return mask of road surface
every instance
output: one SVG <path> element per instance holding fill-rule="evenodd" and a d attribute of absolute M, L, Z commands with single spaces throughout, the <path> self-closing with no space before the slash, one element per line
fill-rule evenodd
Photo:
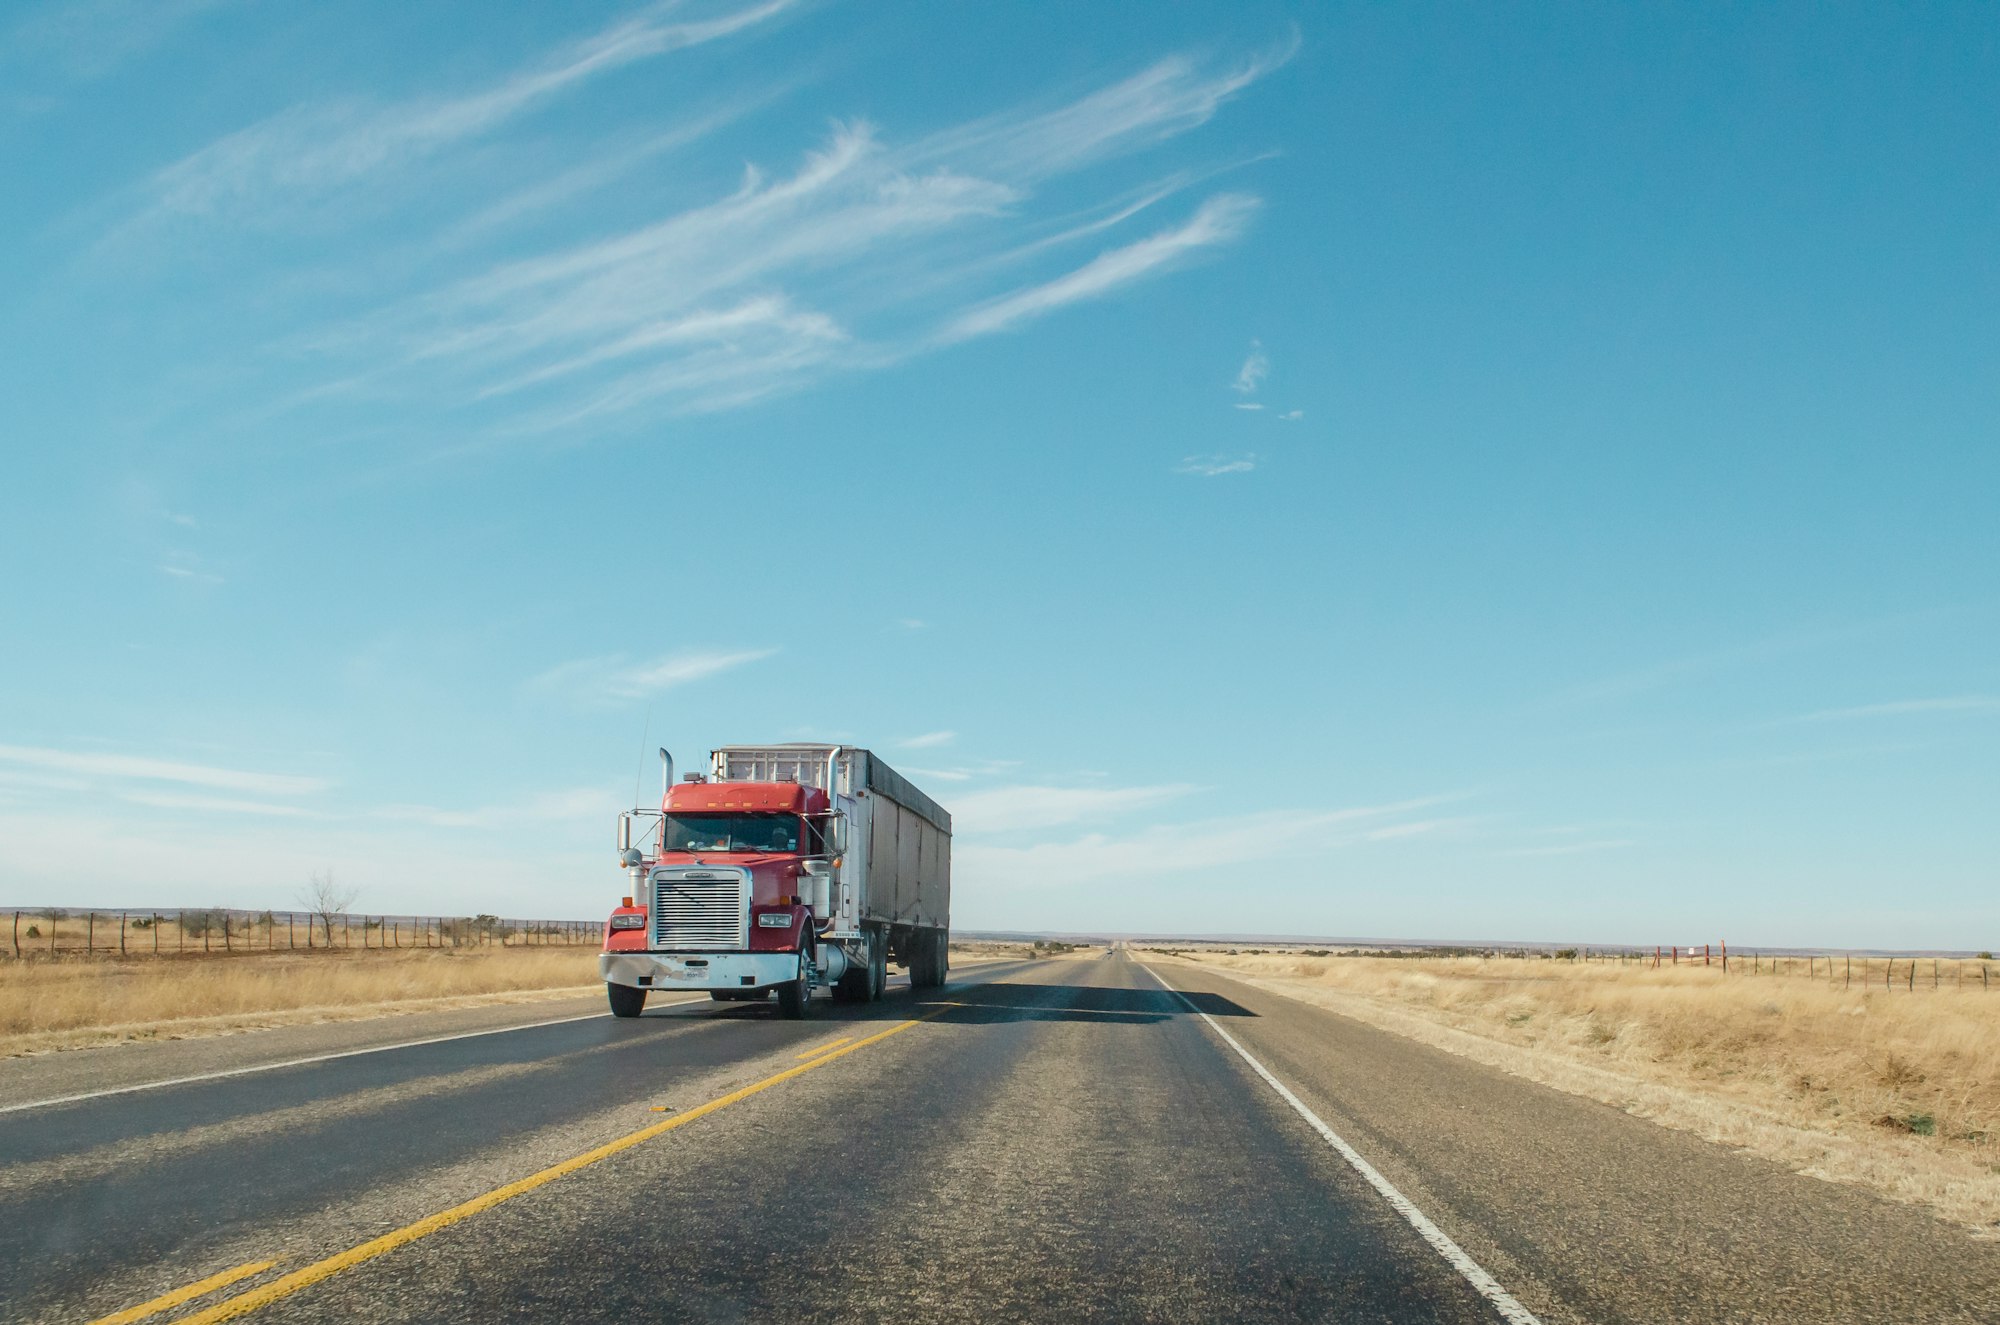
<path fill-rule="evenodd" d="M 0 1319 L 43 1322 L 939 1321 L 1881 1322 L 2000 1320 L 2000 1246 L 1853 1189 L 1822 1183 L 1189 966 L 1094 951 L 1088 956 L 963 968 L 947 987 L 856 1009 L 818 1001 L 806 1022 L 779 1022 L 764 1007 L 681 1001 L 620 1022 L 584 1006 L 470 1012 L 413 1037 L 406 1021 L 0 1063 Z"/>

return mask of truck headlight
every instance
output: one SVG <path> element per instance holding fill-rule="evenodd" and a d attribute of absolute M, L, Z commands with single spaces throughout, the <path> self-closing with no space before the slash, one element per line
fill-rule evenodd
<path fill-rule="evenodd" d="M 758 927 L 771 928 L 790 928 L 793 923 L 793 916 L 787 912 L 766 912 L 758 915 L 757 921 Z"/>
<path fill-rule="evenodd" d="M 609 924 L 612 930 L 631 930 L 645 928 L 645 916 L 638 914 L 623 914 L 611 916 Z"/>

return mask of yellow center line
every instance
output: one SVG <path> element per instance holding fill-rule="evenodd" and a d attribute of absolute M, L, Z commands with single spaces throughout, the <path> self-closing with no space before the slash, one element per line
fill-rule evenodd
<path fill-rule="evenodd" d="M 830 1048 L 816 1058 L 566 1160 L 288 1274 L 265 1285 L 184 1318 L 176 1325 L 207 1325 L 240 1317 L 353 1267 L 383 1255 L 742 1100 L 950 1011 L 949 1005 L 839 1048 Z"/>
<path fill-rule="evenodd" d="M 90 1325 L 128 1325 L 273 1267 L 277 1262 L 267 1261 L 247 1264 L 227 1270 L 148 1301 L 94 1321 Z"/>
<path fill-rule="evenodd" d="M 799 1059 L 803 1059 L 815 1057 L 827 1050 L 846 1043 L 854 1037 L 849 1036 L 837 1039 L 794 1056 Z"/>

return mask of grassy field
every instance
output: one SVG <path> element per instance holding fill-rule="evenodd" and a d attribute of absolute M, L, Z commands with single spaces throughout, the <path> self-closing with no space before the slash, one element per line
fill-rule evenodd
<path fill-rule="evenodd" d="M 1851 987 L 1792 974 L 1721 974 L 1718 968 L 1505 958 L 1410 958 L 1206 953 L 1183 958 L 1229 970 L 1258 984 L 1533 1079 L 1763 1155 L 1819 1176 L 1862 1184 L 1990 1233 L 2000 1232 L 2000 991 L 1944 974 L 1933 991 L 1927 966 L 1916 988 Z"/>
<path fill-rule="evenodd" d="M 592 947 L 495 947 L 484 948 L 326 951 L 121 961 L 99 957 L 0 962 L 0 1055 L 145 1039 L 182 1038 L 278 1024 L 371 1017 L 512 997 L 529 998 L 597 989 L 596 952 Z"/>

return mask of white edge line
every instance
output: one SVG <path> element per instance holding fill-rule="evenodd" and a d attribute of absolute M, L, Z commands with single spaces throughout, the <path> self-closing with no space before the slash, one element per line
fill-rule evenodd
<path fill-rule="evenodd" d="M 1220 1025 L 1143 962 L 1135 963 L 1205 1023 L 1335 1149 L 1398 1213 L 1512 1325 L 1541 1325 L 1538 1318 L 1520 1303 L 1431 1220 Z"/>
<path fill-rule="evenodd" d="M 542 1021 L 322 1054 L 195 1075 L 136 1084 L 0 1107 L 0 1115 L 123 1095 L 176 1086 L 224 1079 L 372 1054 L 571 1023 L 609 1016 L 608 1011 Z M 699 1000 L 687 999 L 660 1006 L 677 1006 Z"/>

